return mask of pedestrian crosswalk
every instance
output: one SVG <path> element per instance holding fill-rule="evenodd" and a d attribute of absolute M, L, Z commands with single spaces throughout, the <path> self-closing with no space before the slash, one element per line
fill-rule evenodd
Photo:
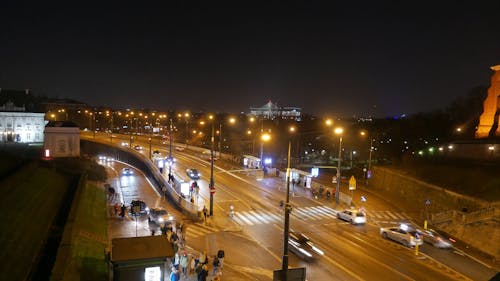
<path fill-rule="evenodd" d="M 391 222 L 395 221 L 410 220 L 411 218 L 410 216 L 403 212 L 385 211 L 368 211 L 367 214 L 367 218 L 370 220 L 379 222 L 384 221 L 391 221 Z"/>
<path fill-rule="evenodd" d="M 240 225 L 251 225 L 266 224 L 277 223 L 282 222 L 283 218 L 283 214 L 280 212 L 274 212 L 259 210 L 252 210 L 250 211 L 235 212 L 233 220 Z M 329 219 L 336 218 L 336 211 L 330 207 L 324 206 L 315 206 L 311 207 L 301 207 L 293 208 L 290 216 L 300 220 L 314 220 Z"/>
<path fill-rule="evenodd" d="M 273 212 L 261 210 L 251 210 L 247 211 L 235 212 L 233 219 L 237 224 L 250 226 L 264 224 L 281 223 L 283 220 L 283 212 Z M 297 207 L 293 208 L 291 214 L 290 212 L 291 217 L 300 220 L 316 220 L 316 221 L 328 219 L 336 219 L 338 211 L 326 206 L 312 206 L 310 207 Z M 370 211 L 366 213 L 368 221 L 377 222 L 397 222 L 411 219 L 405 212 L 385 211 Z"/>
<path fill-rule="evenodd" d="M 206 225 L 202 223 L 195 223 L 193 224 L 189 224 L 186 229 L 186 236 L 188 239 L 191 238 L 196 238 L 220 231 L 217 228 Z"/>

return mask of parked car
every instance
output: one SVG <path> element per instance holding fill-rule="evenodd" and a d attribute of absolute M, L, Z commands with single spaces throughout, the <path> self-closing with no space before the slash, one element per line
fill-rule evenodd
<path fill-rule="evenodd" d="M 187 168 L 186 173 L 190 178 L 194 180 L 196 179 L 200 179 L 201 175 L 198 171 L 199 170 L 193 169 L 188 169 Z"/>
<path fill-rule="evenodd" d="M 341 212 L 337 212 L 337 218 L 350 222 L 352 224 L 365 224 L 366 222 L 366 217 L 364 213 L 360 211 L 351 209 L 347 209 Z"/>
<path fill-rule="evenodd" d="M 180 146 L 176 146 L 175 149 L 177 151 L 184 151 L 185 149 L 185 148 Z"/>
<path fill-rule="evenodd" d="M 153 156 L 154 155 L 158 156 L 162 154 L 161 153 L 159 150 L 154 150 L 153 152 Z"/>
<path fill-rule="evenodd" d="M 122 175 L 126 176 L 131 175 L 133 175 L 133 171 L 129 168 L 123 168 L 122 171 Z"/>
<path fill-rule="evenodd" d="M 130 211 L 132 215 L 141 215 L 149 213 L 145 202 L 140 200 L 132 200 L 130 206 Z"/>
<path fill-rule="evenodd" d="M 299 258 L 303 259 L 307 261 L 311 261 L 321 256 L 325 253 L 317 247 L 307 236 L 301 233 L 293 231 L 290 231 L 288 240 L 289 250 L 299 257 Z"/>
<path fill-rule="evenodd" d="M 425 242 L 430 244 L 438 248 L 452 248 L 453 246 L 452 241 L 446 238 L 438 233 L 434 230 L 430 229 L 426 230 L 420 230 L 421 233 Z"/>
<path fill-rule="evenodd" d="M 380 233 L 383 238 L 392 240 L 400 243 L 408 247 L 412 247 L 416 245 L 422 245 L 423 243 L 421 236 L 423 236 L 415 230 L 411 229 L 405 224 L 402 224 L 398 227 L 394 227 L 380 228 Z"/>
<path fill-rule="evenodd" d="M 138 145 L 135 145 L 134 148 L 135 150 L 139 151 L 143 149 L 142 146 Z"/>
<path fill-rule="evenodd" d="M 121 142 L 121 146 L 126 147 L 130 146 L 129 145 L 129 143 L 127 142 Z"/>
<path fill-rule="evenodd" d="M 174 219 L 173 218 L 168 212 L 168 211 L 162 208 L 150 208 L 148 212 L 148 219 L 149 221 L 157 224 L 157 225 L 161 225 L 165 223 L 170 222 Z"/>

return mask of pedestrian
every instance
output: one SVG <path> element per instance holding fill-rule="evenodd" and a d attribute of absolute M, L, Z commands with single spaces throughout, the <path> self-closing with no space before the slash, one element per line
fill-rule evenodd
<path fill-rule="evenodd" d="M 219 260 L 221 270 L 223 267 L 225 254 L 224 250 L 220 249 L 221 250 L 218 250 L 217 256 Z"/>
<path fill-rule="evenodd" d="M 208 211 L 205 205 L 204 204 L 203 211 L 204 219 L 205 223 L 207 220 L 207 211 Z"/>
<path fill-rule="evenodd" d="M 189 266 L 189 275 L 193 274 L 195 270 L 196 264 L 197 266 L 197 261 L 195 257 L 191 255 L 190 257 Z"/>
<path fill-rule="evenodd" d="M 208 274 L 208 267 L 205 265 L 204 264 L 201 268 L 201 270 L 199 271 L 197 276 L 198 280 L 199 281 L 206 281 Z"/>
<path fill-rule="evenodd" d="M 180 259 L 179 263 L 182 270 L 183 275 L 186 277 L 187 275 L 188 259 L 186 251 L 185 253 L 184 251 L 180 257 Z"/>
<path fill-rule="evenodd" d="M 208 259 L 206 251 L 202 251 L 204 252 L 200 255 L 199 262 L 202 265 L 206 265 L 208 263 Z"/>
<path fill-rule="evenodd" d="M 178 271 L 175 267 L 172 267 L 171 270 L 170 277 L 170 281 L 179 281 L 180 279 L 180 275 Z"/>
<path fill-rule="evenodd" d="M 213 264 L 212 262 L 213 268 L 213 275 L 215 276 L 218 271 L 219 265 L 220 265 L 219 260 L 217 256 L 218 255 L 214 255 Z"/>
<path fill-rule="evenodd" d="M 175 268 L 179 268 L 180 258 L 179 254 L 177 251 L 174 257 L 174 262 L 173 264 Z"/>
<path fill-rule="evenodd" d="M 123 219 L 125 215 L 126 208 L 124 204 L 122 204 L 121 209 L 120 217 L 121 216 Z"/>

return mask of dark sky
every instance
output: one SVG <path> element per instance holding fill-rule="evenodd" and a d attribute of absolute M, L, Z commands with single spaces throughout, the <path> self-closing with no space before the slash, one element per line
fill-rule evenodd
<path fill-rule="evenodd" d="M 386 116 L 404 113 L 408 114 L 446 107 L 452 99 L 463 96 L 472 88 L 479 85 L 489 86 L 492 72 L 489 67 L 500 63 L 500 1 L 456 1 L 378 1 L 306 2 L 241 5 L 240 0 L 223 5 L 195 5 L 145 6 L 143 1 L 115 1 L 114 5 L 90 4 L 83 6 L 48 6 L 19 4 L 15 1 L 3 1 L 0 5 L 0 87 L 8 89 L 30 89 L 53 97 L 72 98 L 91 104 L 117 107 L 150 108 L 161 110 L 201 110 L 225 112 L 247 112 L 250 106 L 260 106 L 271 100 L 282 106 L 298 106 L 305 112 L 321 116 Z"/>

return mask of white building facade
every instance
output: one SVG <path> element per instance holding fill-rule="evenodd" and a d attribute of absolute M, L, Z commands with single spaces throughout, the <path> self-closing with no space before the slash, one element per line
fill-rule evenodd
<path fill-rule="evenodd" d="M 0 107 L 0 142 L 38 143 L 42 143 L 44 140 L 44 129 L 46 122 L 44 119 L 45 114 L 43 113 L 24 112 L 25 108 L 23 107 L 16 107 L 10 101 L 4 105 Z"/>

